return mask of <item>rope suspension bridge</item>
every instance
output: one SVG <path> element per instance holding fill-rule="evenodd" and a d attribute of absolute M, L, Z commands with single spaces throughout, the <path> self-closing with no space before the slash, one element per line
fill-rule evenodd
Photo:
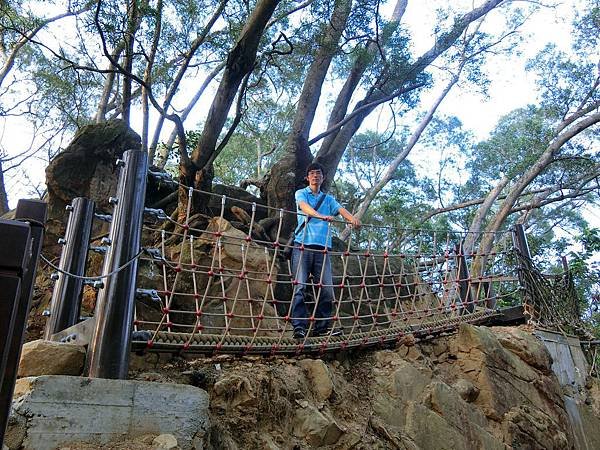
<path fill-rule="evenodd" d="M 198 227 L 189 200 L 187 210 L 177 221 L 160 210 L 144 208 L 146 181 L 149 176 L 170 183 L 175 182 L 148 170 L 145 153 L 129 150 L 118 164 L 121 171 L 112 215 L 95 214 L 93 202 L 78 197 L 71 206 L 60 264 L 55 266 L 55 285 L 45 338 L 89 344 L 87 365 L 91 377 L 126 378 L 130 349 L 196 353 L 286 354 L 321 353 L 377 346 L 388 346 L 456 329 L 462 323 L 485 323 L 506 319 L 506 307 L 523 307 L 531 320 L 546 326 L 576 328 L 580 316 L 571 283 L 562 281 L 553 284 L 533 266 L 522 228 L 495 234 L 495 250 L 482 255 L 464 245 L 475 237 L 457 231 L 409 230 L 368 224 L 353 232 L 345 242 L 335 238 L 333 249 L 316 250 L 300 245 L 301 259 L 316 251 L 325 252 L 332 262 L 333 282 L 325 285 L 322 274 L 301 286 L 288 260 L 281 256 L 285 247 L 284 224 L 294 213 L 178 185 L 177 189 L 186 189 L 190 200 L 196 194 L 220 206 L 206 227 Z M 291 301 L 294 289 L 304 287 L 308 303 L 308 334 L 302 339 L 293 339 Z M 83 284 L 98 290 L 94 316 L 82 322 L 79 316 Z M 333 289 L 334 303 L 331 317 L 315 317 L 317 307 L 324 289 Z M 110 232 L 100 245 L 89 245 L 92 226 L 98 220 L 110 223 Z M 89 250 L 102 254 L 104 261 L 101 275 L 85 274 Z M 316 335 L 313 331 L 320 320 L 327 320 L 344 333 Z M 341 224 L 329 223 L 328 232 L 335 235 Z M 232 224 L 232 208 L 241 223 Z M 265 218 L 270 217 L 270 229 L 264 229 Z M 566 300 L 555 299 L 557 292 Z"/>
<path fill-rule="evenodd" d="M 283 254 L 288 241 L 283 235 L 284 223 L 296 222 L 295 213 L 179 185 L 172 187 L 188 191 L 187 210 L 175 220 L 159 209 L 144 208 L 147 180 L 174 183 L 167 176 L 149 171 L 146 153 L 130 150 L 116 164 L 120 171 L 116 195 L 108 200 L 114 206 L 112 214 L 96 214 L 94 202 L 84 197 L 75 198 L 67 208 L 68 220 L 58 267 L 41 253 L 48 205 L 40 201 L 20 200 L 13 220 L 0 220 L 0 292 L 9 300 L 0 302 L 0 344 L 0 443 L 7 425 L 39 259 L 53 270 L 54 289 L 44 335 L 45 339 L 88 346 L 84 373 L 91 378 L 128 379 L 130 351 L 156 351 L 172 353 L 289 355 L 320 354 L 357 349 L 390 347 L 455 331 L 462 323 L 485 324 L 522 322 L 526 319 L 535 326 L 566 333 L 585 335 L 577 294 L 565 263 L 565 273 L 551 278 L 539 272 L 532 261 L 523 227 L 494 234 L 495 247 L 490 253 L 478 253 L 473 243 L 482 237 L 454 231 L 412 230 L 370 225 L 352 231 L 346 240 L 334 239 L 333 249 L 316 250 L 299 243 L 299 261 L 317 251 L 325 253 L 333 268 L 332 278 L 320 274 L 303 282 Z M 192 197 L 197 196 L 218 207 L 204 223 L 191 213 Z M 291 304 L 295 289 L 304 289 L 308 317 L 293 317 Z M 316 313 L 324 291 L 334 292 L 331 316 L 322 318 Z M 94 291 L 95 306 L 92 317 L 80 317 L 83 292 Z M 295 339 L 291 323 L 298 318 L 308 322 L 307 335 Z M 89 273 L 88 261 L 103 259 L 101 273 Z M 99 243 L 92 236 L 92 230 L 109 227 L 109 233 Z M 323 320 L 333 325 L 328 332 L 315 332 Z M 328 234 L 335 235 L 341 224 L 328 222 Z"/>
<path fill-rule="evenodd" d="M 303 287 L 312 301 L 312 313 L 308 318 L 308 335 L 302 340 L 292 339 L 291 296 L 299 284 L 298 273 L 293 272 L 290 261 L 281 258 L 283 211 L 279 210 L 274 241 L 256 240 L 254 230 L 256 205 L 250 205 L 253 211 L 246 233 L 235 229 L 223 218 L 230 199 L 221 195 L 221 210 L 204 231 L 189 226 L 189 209 L 183 223 L 174 223 L 175 232 L 146 227 L 146 232 L 160 234 L 159 246 L 151 252 L 140 257 L 140 263 L 158 274 L 160 288 L 144 286 L 138 293 L 152 302 L 143 315 L 137 309 L 134 321 L 135 336 L 146 336 L 146 346 L 194 351 L 215 351 L 257 353 L 283 353 L 320 352 L 398 342 L 407 334 L 437 332 L 456 327 L 457 323 L 478 321 L 497 314 L 495 306 L 498 302 L 511 302 L 519 293 L 516 269 L 505 264 L 506 257 L 512 254 L 506 232 L 499 238 L 505 247 L 489 255 L 463 254 L 460 233 L 433 231 L 427 233 L 405 229 L 404 245 L 396 246 L 394 252 L 390 251 L 391 239 L 386 239 L 383 248 L 377 248 L 371 235 L 397 231 L 390 228 L 367 226 L 367 239 L 355 246 L 349 239 L 343 247 L 329 251 L 300 246 L 301 259 L 316 251 L 328 254 L 334 268 L 333 285 L 323 284 L 323 279 L 312 279 Z M 333 289 L 335 301 L 332 316 L 319 319 L 314 315 L 323 289 Z M 319 320 L 331 320 L 337 328 L 344 331 L 343 336 L 332 336 L 334 327 L 324 336 L 310 337 Z M 488 257 L 488 272 L 474 279 L 469 276 L 469 266 L 481 256 Z M 168 249 L 166 242 L 179 242 Z"/>

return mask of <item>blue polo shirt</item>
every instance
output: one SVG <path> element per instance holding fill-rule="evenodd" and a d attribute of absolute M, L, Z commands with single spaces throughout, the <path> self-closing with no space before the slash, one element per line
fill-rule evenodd
<path fill-rule="evenodd" d="M 331 232 L 328 233 L 329 226 L 328 222 L 314 217 L 310 219 L 302 230 L 298 231 L 299 228 L 306 219 L 307 215 L 303 213 L 299 207 L 299 204 L 302 200 L 315 209 L 320 197 L 323 194 L 321 190 L 316 194 L 312 193 L 311 188 L 307 187 L 299 190 L 295 192 L 295 196 L 297 211 L 297 218 L 298 224 L 296 228 L 296 233 L 295 242 L 299 244 L 310 245 L 314 245 L 331 248 L 332 245 Z M 341 205 L 329 194 L 324 194 L 325 198 L 319 207 L 318 212 L 323 215 L 328 216 L 334 216 L 338 215 Z"/>

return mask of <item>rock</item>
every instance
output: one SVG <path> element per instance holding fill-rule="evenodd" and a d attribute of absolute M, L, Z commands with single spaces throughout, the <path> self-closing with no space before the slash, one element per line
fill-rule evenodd
<path fill-rule="evenodd" d="M 402 429 L 405 425 L 406 406 L 411 402 L 420 401 L 426 388 L 431 381 L 432 375 L 430 370 L 401 359 L 396 355 L 396 361 L 388 364 L 394 367 L 393 371 L 382 369 L 374 371 L 374 391 L 372 405 L 374 411 L 386 424 Z M 384 360 L 394 357 L 394 353 L 388 352 Z M 381 360 L 381 355 L 376 355 L 377 360 Z"/>
<path fill-rule="evenodd" d="M 343 434 L 336 444 L 335 448 L 340 450 L 353 449 L 363 440 L 363 435 L 355 431 L 351 431 Z"/>
<path fill-rule="evenodd" d="M 299 365 L 303 368 L 312 384 L 312 389 L 318 401 L 324 401 L 330 398 L 334 388 L 331 374 L 326 364 L 321 360 L 305 359 L 300 361 L 299 360 Z"/>
<path fill-rule="evenodd" d="M 274 439 L 270 436 L 265 434 L 260 437 L 261 449 L 262 450 L 280 450 L 280 447 L 275 443 Z"/>
<path fill-rule="evenodd" d="M 22 442 L 22 447 L 40 450 L 49 450 L 79 442 L 98 445 L 117 440 L 123 441 L 151 433 L 166 433 L 174 435 L 182 450 L 202 447 L 202 440 L 208 428 L 208 393 L 193 386 L 124 380 L 97 379 L 52 375 L 28 379 L 30 389 L 13 402 L 13 415 L 27 420 L 26 434 Z M 15 434 L 15 427 L 9 424 L 7 436 Z"/>
<path fill-rule="evenodd" d="M 488 424 L 485 416 L 477 409 L 463 400 L 457 393 L 444 383 L 439 381 L 434 381 L 428 388 L 428 395 L 424 400 L 424 404 L 444 418 L 449 423 L 458 429 L 467 429 L 469 424 L 475 424 L 480 427 L 484 427 Z"/>
<path fill-rule="evenodd" d="M 504 450 L 505 446 L 501 441 L 474 423 L 467 423 L 462 427 L 457 427 L 451 424 L 443 417 L 422 405 L 410 403 L 407 409 L 407 416 L 405 432 L 409 435 L 418 448 L 425 449 L 448 450 L 469 450 L 476 448 L 491 450 Z"/>
<path fill-rule="evenodd" d="M 13 394 L 13 399 L 16 399 L 28 393 L 32 388 L 32 382 L 37 378 L 33 377 L 27 377 L 23 378 L 20 378 L 16 380 L 15 386 Z"/>
<path fill-rule="evenodd" d="M 245 242 L 246 234 L 235 228 L 227 221 L 217 216 L 210 220 L 205 233 L 193 241 L 194 263 L 200 266 L 212 267 L 215 263 L 214 252 L 218 253 L 218 264 L 229 269 L 237 275 L 243 266 L 252 275 L 243 280 L 236 276 L 225 275 L 222 280 L 216 277 L 207 290 L 209 275 L 196 274 L 196 286 L 201 293 L 206 291 L 206 298 L 203 302 L 203 311 L 207 313 L 202 316 L 201 323 L 206 328 L 212 327 L 225 328 L 225 320 L 222 296 L 230 298 L 239 297 L 240 292 L 250 292 L 249 296 L 256 302 L 236 301 L 233 310 L 228 310 L 233 316 L 229 321 L 229 326 L 234 329 L 239 329 L 236 334 L 254 335 L 253 327 L 258 327 L 257 334 L 261 336 L 270 336 L 277 337 L 281 334 L 278 330 L 282 325 L 277 318 L 276 311 L 269 300 L 273 298 L 268 278 L 273 264 L 271 257 L 266 254 L 264 247 L 253 242 L 247 243 L 242 250 L 241 242 Z M 166 251 L 173 260 L 181 257 L 181 264 L 191 264 L 191 246 L 177 245 Z M 182 272 L 178 282 L 178 290 L 185 292 L 194 292 L 194 279 L 190 273 Z M 196 307 L 195 301 L 192 297 L 176 298 L 171 307 L 182 310 L 195 311 Z M 249 318 L 257 315 L 257 304 L 264 318 L 258 322 Z M 221 249 L 217 245 L 216 232 L 221 233 Z M 271 278 L 276 279 L 278 266 L 276 263 Z M 190 325 L 194 325 L 196 318 L 190 315 L 191 320 Z M 263 306 L 263 298 L 268 300 Z"/>
<path fill-rule="evenodd" d="M 542 448 L 552 450 L 560 450 L 569 448 L 569 440 L 566 435 L 561 429 L 561 425 L 557 423 L 548 415 L 539 410 L 524 405 L 512 408 L 506 415 L 504 422 L 504 429 L 505 441 L 516 447 L 524 449 L 535 449 Z"/>
<path fill-rule="evenodd" d="M 432 377 L 431 371 L 426 368 L 412 364 L 406 361 L 401 361 L 399 368 L 393 372 L 393 393 L 405 402 L 412 401 L 419 399 L 425 388 L 429 383 Z"/>
<path fill-rule="evenodd" d="M 552 359 L 547 349 L 541 341 L 530 333 L 525 332 L 517 328 L 511 327 L 495 327 L 493 331 L 501 345 L 516 355 L 528 364 L 541 371 L 547 375 L 551 373 Z"/>
<path fill-rule="evenodd" d="M 503 443 L 491 434 L 485 429 L 488 424 L 486 418 L 482 412 L 474 406 L 464 401 L 456 392 L 443 382 L 435 381 L 428 387 L 429 393 L 424 402 L 425 405 L 438 414 L 452 427 L 460 432 L 466 440 L 468 449 L 470 445 L 477 448 L 494 449 L 503 449 Z M 419 442 L 416 436 L 412 436 L 415 441 Z"/>
<path fill-rule="evenodd" d="M 22 448 L 23 441 L 24 441 L 27 434 L 27 419 L 11 410 L 11 414 L 9 415 L 6 432 L 4 436 L 4 445 L 10 450 L 17 450 Z"/>
<path fill-rule="evenodd" d="M 578 442 L 578 448 L 599 449 L 600 447 L 600 416 L 591 406 L 579 404 L 577 407 L 577 411 L 573 421 L 576 425 L 574 426 L 580 425 L 581 436 L 578 436 L 578 430 L 574 430 L 575 437 L 580 441 L 585 441 L 583 442 Z"/>
<path fill-rule="evenodd" d="M 160 353 L 147 353 L 140 355 L 133 353 L 130 356 L 129 371 L 148 371 L 156 369 L 156 368 L 160 361 Z"/>
<path fill-rule="evenodd" d="M 154 381 L 152 382 L 160 381 L 164 381 L 164 377 L 160 374 L 155 372 L 145 372 L 138 375 L 137 379 L 144 381 Z"/>
<path fill-rule="evenodd" d="M 301 408 L 297 409 L 293 429 L 294 435 L 305 439 L 311 446 L 316 447 L 335 444 L 343 434 L 343 431 L 328 413 L 320 411 L 312 405 L 309 405 L 305 408 Z"/>
<path fill-rule="evenodd" d="M 57 450 L 134 450 L 146 450 L 153 449 L 152 442 L 155 436 L 150 434 L 148 435 L 144 435 L 130 439 L 123 438 L 114 440 L 102 445 L 98 444 L 91 444 L 83 442 L 74 442 L 56 449 Z"/>
<path fill-rule="evenodd" d="M 451 386 L 455 389 L 462 399 L 468 402 L 472 402 L 476 400 L 480 392 L 478 388 L 469 381 L 465 379 L 461 379 L 457 381 Z"/>
<path fill-rule="evenodd" d="M 26 377 L 44 375 L 80 375 L 82 372 L 86 354 L 85 348 L 82 346 L 43 340 L 36 340 L 23 345 L 21 357 L 18 370 L 18 377 Z"/>
<path fill-rule="evenodd" d="M 562 404 L 561 388 L 555 376 L 548 376 L 528 364 L 521 358 L 501 344 L 494 333 L 488 327 L 478 327 L 464 324 L 459 327 L 459 333 L 452 343 L 452 351 L 456 356 L 456 362 L 464 377 L 481 391 L 475 402 L 489 418 L 502 423 L 504 415 L 514 407 L 520 405 L 527 405 L 547 411 L 556 422 L 567 424 L 568 419 L 563 409 L 553 405 Z"/>
<path fill-rule="evenodd" d="M 227 408 L 234 408 L 238 406 L 250 406 L 256 404 L 256 397 L 251 384 L 248 378 L 235 374 L 226 376 L 215 383 L 213 387 L 213 390 L 216 397 L 213 401 L 213 405 Z"/>
<path fill-rule="evenodd" d="M 108 197 L 113 196 L 116 189 L 118 174 L 115 164 L 116 158 L 120 158 L 125 150 L 141 148 L 141 138 L 121 120 L 114 120 L 85 126 L 78 131 L 73 140 L 64 151 L 60 152 L 50 163 L 46 169 L 46 183 L 48 190 L 48 218 L 46 226 L 46 243 L 55 244 L 58 237 L 62 236 L 66 222 L 65 208 L 75 197 L 87 197 L 95 202 L 97 211 L 108 211 Z M 92 234 L 97 236 L 99 227 Z"/>
<path fill-rule="evenodd" d="M 171 434 L 162 434 L 153 439 L 152 443 L 153 447 L 153 450 L 169 450 L 178 448 L 178 443 L 176 437 Z"/>
<path fill-rule="evenodd" d="M 460 450 L 469 448 L 465 438 L 461 432 L 451 426 L 440 416 L 426 407 L 422 405 L 411 402 L 407 407 L 405 432 L 411 436 L 419 448 L 425 449 L 448 450 Z"/>

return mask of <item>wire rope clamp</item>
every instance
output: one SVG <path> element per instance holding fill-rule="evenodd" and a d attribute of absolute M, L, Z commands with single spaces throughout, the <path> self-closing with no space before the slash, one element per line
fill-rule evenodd
<path fill-rule="evenodd" d="M 154 289 L 143 289 L 140 288 L 136 289 L 136 299 L 140 300 L 143 299 L 149 299 L 154 302 L 160 303 L 161 299 L 159 295 L 158 296 L 158 291 Z"/>
<path fill-rule="evenodd" d="M 98 280 L 84 280 L 83 284 L 91 287 L 94 289 L 101 289 L 104 287 L 104 283 L 102 281 Z"/>
<path fill-rule="evenodd" d="M 116 167 L 125 167 L 125 161 L 119 158 L 120 159 L 116 159 L 115 163 Z"/>
<path fill-rule="evenodd" d="M 103 255 L 107 253 L 107 247 L 105 246 L 90 246 L 90 251 L 92 251 L 96 253 L 101 254 Z"/>
<path fill-rule="evenodd" d="M 146 208 L 144 208 L 144 216 L 145 216 L 155 221 L 160 221 L 169 219 L 168 218 L 168 217 L 164 211 L 164 210 L 160 209 Z"/>
<path fill-rule="evenodd" d="M 118 199 L 117 197 L 112 197 L 111 195 L 108 200 L 109 204 L 116 205 L 117 205 L 119 200 Z"/>

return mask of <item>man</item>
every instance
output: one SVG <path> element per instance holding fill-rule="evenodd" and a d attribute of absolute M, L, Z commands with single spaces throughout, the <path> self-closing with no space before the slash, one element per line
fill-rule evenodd
<path fill-rule="evenodd" d="M 296 191 L 295 196 L 298 216 L 298 224 L 296 228 L 295 247 L 292 254 L 292 272 L 297 282 L 294 289 L 291 311 L 292 323 L 295 339 L 305 339 L 310 322 L 309 318 L 314 315 L 315 320 L 311 328 L 313 336 L 334 335 L 341 335 L 341 330 L 331 330 L 332 305 L 334 296 L 330 258 L 328 252 L 331 248 L 331 232 L 329 224 L 338 213 L 355 228 L 360 228 L 360 221 L 338 203 L 332 196 L 321 191 L 321 186 L 324 180 L 324 169 L 318 162 L 308 165 L 306 179 L 308 183 L 307 187 Z M 305 291 L 309 276 L 312 275 L 313 283 L 317 285 L 314 314 L 307 311 L 305 300 Z M 316 208 L 322 196 L 322 201 Z"/>

